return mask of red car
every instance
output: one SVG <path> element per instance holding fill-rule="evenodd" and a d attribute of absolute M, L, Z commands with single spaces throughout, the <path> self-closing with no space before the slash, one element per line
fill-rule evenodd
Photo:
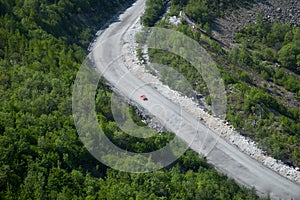
<path fill-rule="evenodd" d="M 143 101 L 147 101 L 148 99 L 145 95 L 141 95 L 140 97 Z"/>

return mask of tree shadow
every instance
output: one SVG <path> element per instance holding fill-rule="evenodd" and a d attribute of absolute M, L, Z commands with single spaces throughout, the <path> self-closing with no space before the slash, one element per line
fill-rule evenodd
<path fill-rule="evenodd" d="M 98 33 L 100 30 L 100 32 L 106 29 L 112 24 L 118 22 L 120 22 L 120 15 L 124 14 L 126 10 L 134 5 L 136 1 L 134 0 L 129 0 L 131 1 L 127 2 L 119 12 L 113 16 L 102 25 L 98 30 Z"/>

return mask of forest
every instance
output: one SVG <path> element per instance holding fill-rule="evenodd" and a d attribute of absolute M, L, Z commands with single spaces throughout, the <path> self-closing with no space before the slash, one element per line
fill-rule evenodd
<path fill-rule="evenodd" d="M 300 48 L 300 29 L 278 21 L 272 24 L 258 14 L 256 23 L 252 24 L 236 33 L 235 38 L 238 44 L 229 50 L 224 50 L 218 42 L 209 33 L 214 25 L 214 20 L 218 17 L 222 17 L 225 11 L 234 9 L 238 5 L 235 0 L 222 1 L 206 0 L 172 0 L 169 12 L 163 19 L 157 18 L 155 25 L 159 27 L 170 28 L 181 32 L 199 42 L 210 54 L 218 66 L 226 86 L 228 106 L 226 119 L 243 135 L 252 139 L 257 142 L 260 148 L 275 158 L 295 167 L 300 166 Z M 176 55 L 156 49 L 149 49 L 150 62 L 161 63 L 170 66 L 185 76 L 196 92 L 204 96 L 208 105 L 211 101 L 207 87 L 200 74 L 188 62 Z M 197 26 L 208 31 L 204 33 L 194 29 L 184 22 L 179 26 L 170 25 L 167 19 L 171 16 L 179 16 L 179 11 L 183 11 L 196 22 Z M 251 6 L 252 0 L 240 2 Z M 149 4 L 155 4 L 153 0 L 148 0 Z"/>
<path fill-rule="evenodd" d="M 114 199 L 227 199 L 246 200 L 259 199 L 254 190 L 242 187 L 224 175 L 219 173 L 200 156 L 192 151 L 188 151 L 175 163 L 159 171 L 145 174 L 131 174 L 110 169 L 99 162 L 88 152 L 78 137 L 72 114 L 72 88 L 76 74 L 87 53 L 88 46 L 97 30 L 112 16 L 133 2 L 124 0 L 115 0 L 109 1 L 99 0 L 0 0 L 0 135 L 0 199 L 43 199 Z M 125 148 L 139 152 L 158 148 L 173 137 L 172 133 L 162 134 L 142 143 L 122 132 L 113 120 L 110 105 L 111 92 L 102 79 L 99 84 L 95 99 L 99 123 L 113 141 Z M 135 115 L 135 121 L 141 120 Z"/>

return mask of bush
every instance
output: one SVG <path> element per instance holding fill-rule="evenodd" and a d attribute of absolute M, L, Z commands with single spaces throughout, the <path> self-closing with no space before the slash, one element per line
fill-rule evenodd
<path fill-rule="evenodd" d="M 282 47 L 278 53 L 278 60 L 283 66 L 288 68 L 294 71 L 297 69 L 297 57 L 299 53 L 300 55 L 300 46 L 297 46 L 299 45 L 292 43 L 290 43 Z"/>
<path fill-rule="evenodd" d="M 211 106 L 212 105 L 212 101 L 210 95 L 208 95 L 206 99 L 206 103 Z"/>
<path fill-rule="evenodd" d="M 246 82 L 249 83 L 251 82 L 251 79 L 248 73 L 244 71 L 240 74 L 240 78 L 241 80 Z"/>

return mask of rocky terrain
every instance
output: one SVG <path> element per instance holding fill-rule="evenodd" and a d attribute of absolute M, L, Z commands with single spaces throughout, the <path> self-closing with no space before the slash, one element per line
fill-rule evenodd
<path fill-rule="evenodd" d="M 249 23 L 256 23 L 257 15 L 260 14 L 262 15 L 263 19 L 273 23 L 276 21 L 278 21 L 290 24 L 293 26 L 300 26 L 300 0 L 257 0 L 257 2 L 251 6 L 245 6 L 233 11 L 227 11 L 224 18 L 220 18 L 215 21 L 215 27 L 213 27 L 213 35 L 218 39 L 228 46 L 232 46 L 236 44 L 234 38 L 235 33 L 239 30 L 247 27 Z"/>

